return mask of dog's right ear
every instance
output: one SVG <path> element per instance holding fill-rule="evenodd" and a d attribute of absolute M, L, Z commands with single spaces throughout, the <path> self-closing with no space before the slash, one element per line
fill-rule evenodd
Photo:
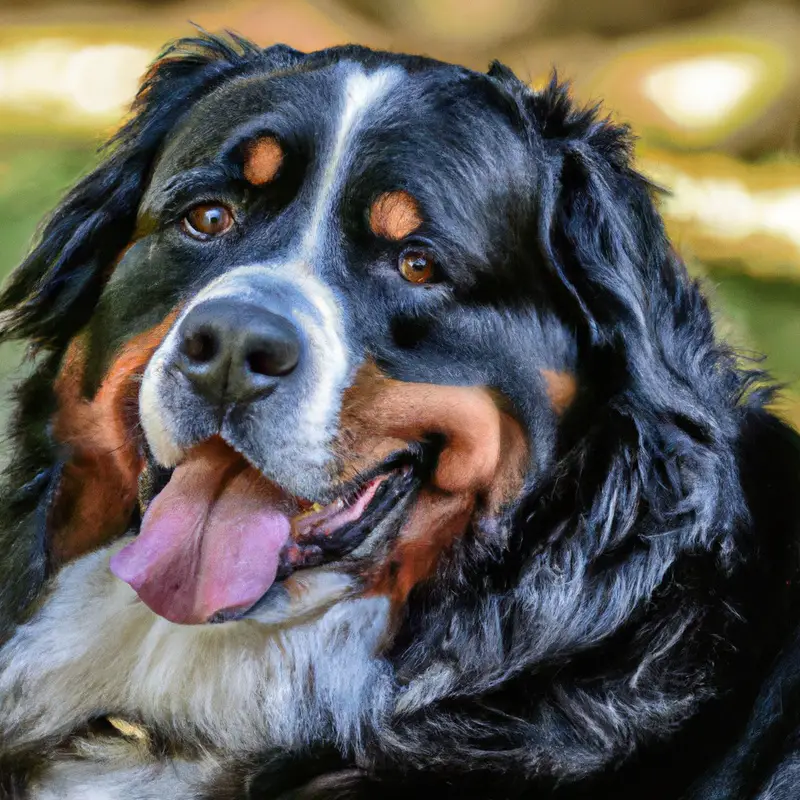
<path fill-rule="evenodd" d="M 281 44 L 264 50 L 232 33 L 224 37 L 205 35 L 179 40 L 161 53 L 145 78 L 133 104 L 131 119 L 107 145 L 110 152 L 106 160 L 72 189 L 51 216 L 31 253 L 10 277 L 0 296 L 0 340 L 27 338 L 46 346 L 64 344 L 90 317 L 108 269 L 132 238 L 138 208 L 154 161 L 167 134 L 194 102 L 225 80 L 253 69 L 286 69 L 301 60 L 304 55 Z"/>

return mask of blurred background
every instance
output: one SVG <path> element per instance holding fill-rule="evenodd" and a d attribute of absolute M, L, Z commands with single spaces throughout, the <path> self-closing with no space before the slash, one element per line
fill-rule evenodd
<path fill-rule="evenodd" d="M 167 40 L 192 33 L 190 20 L 210 30 L 233 29 L 263 45 L 281 41 L 306 51 L 353 40 L 379 48 L 421 53 L 483 69 L 497 57 L 534 85 L 544 83 L 553 65 L 574 84 L 576 96 L 585 102 L 602 99 L 613 117 L 631 123 L 638 134 L 638 168 L 671 191 L 661 206 L 673 239 L 694 272 L 706 280 L 723 332 L 745 351 L 765 353 L 772 373 L 787 386 L 779 411 L 800 426 L 800 0 L 771 2 L 720 0 L 231 0 L 179 2 L 108 0 L 81 3 L 37 0 L 0 0 L 0 277 L 21 259 L 41 217 L 54 205 L 67 187 L 95 163 L 97 146 L 115 127 L 149 63 Z M 0 348 L 0 393 L 19 375 L 20 347 Z"/>

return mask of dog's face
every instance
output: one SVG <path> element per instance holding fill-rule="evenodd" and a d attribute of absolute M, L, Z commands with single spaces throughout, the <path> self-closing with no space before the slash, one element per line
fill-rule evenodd
<path fill-rule="evenodd" d="M 441 64 L 414 71 L 390 58 L 343 58 L 305 68 L 237 78 L 205 96 L 164 139 L 137 210 L 134 236 L 109 273 L 86 331 L 73 341 L 62 385 L 80 375 L 81 389 L 63 401 L 55 429 L 75 427 L 76 406 L 109 394 L 109 387 L 138 382 L 138 413 L 131 412 L 131 393 L 117 392 L 91 424 L 111 427 L 128 413 L 127 430 L 142 428 L 141 441 L 119 441 L 122 450 L 137 447 L 121 480 L 130 506 L 135 472 L 145 513 L 139 537 L 115 557 L 111 567 L 157 612 L 178 623 L 238 618 L 296 569 L 344 561 L 366 591 L 387 592 L 400 604 L 419 581 L 428 580 L 454 541 L 472 527 L 497 537 L 523 486 L 552 459 L 558 420 L 572 403 L 576 385 L 573 338 L 546 301 L 541 260 L 535 252 L 533 199 L 536 173 L 525 131 L 492 79 Z M 71 555 L 76 551 L 67 529 L 60 546 Z M 115 532 L 101 524 L 92 536 L 104 538 Z"/>

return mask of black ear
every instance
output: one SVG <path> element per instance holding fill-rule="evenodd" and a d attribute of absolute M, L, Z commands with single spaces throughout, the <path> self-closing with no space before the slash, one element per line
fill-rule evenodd
<path fill-rule="evenodd" d="M 536 193 L 539 243 L 545 259 L 575 300 L 596 344 L 605 340 L 620 323 L 634 330 L 642 325 L 644 310 L 650 304 L 653 289 L 661 288 L 664 278 L 664 269 L 670 250 L 661 219 L 653 202 L 655 187 L 632 167 L 632 139 L 628 127 L 599 116 L 599 106 L 580 108 L 573 103 L 567 83 L 560 83 L 555 72 L 547 88 L 533 92 L 502 65 L 494 63 L 488 73 L 514 97 L 532 142 L 537 178 Z"/>
<path fill-rule="evenodd" d="M 632 138 L 627 127 L 598 116 L 598 107 L 580 108 L 573 106 L 568 85 L 559 83 L 555 74 L 544 91 L 528 93 L 525 106 L 541 155 L 538 193 L 540 221 L 539 240 L 546 259 L 577 301 L 596 343 L 605 341 L 622 323 L 628 334 L 642 335 L 653 291 L 662 288 L 666 272 L 674 271 L 674 266 L 664 267 L 670 256 L 669 244 L 653 200 L 655 187 L 632 168 Z"/>
<path fill-rule="evenodd" d="M 581 108 L 572 103 L 568 85 L 560 83 L 554 74 L 547 88 L 534 92 L 500 64 L 494 64 L 489 74 L 513 99 L 530 141 L 535 174 L 535 224 L 540 256 L 570 300 L 571 319 L 582 334 L 585 364 L 600 364 L 605 373 L 595 376 L 611 393 L 620 392 L 650 413 L 676 419 L 692 437 L 708 442 L 721 432 L 720 410 L 730 407 L 758 373 L 740 373 L 716 340 L 711 312 L 698 286 L 669 242 L 656 202 L 659 190 L 632 166 L 633 139 L 627 127 L 600 116 L 597 107 Z"/>
<path fill-rule="evenodd" d="M 607 437 L 616 438 L 626 466 L 616 471 L 626 481 L 640 481 L 649 508 L 658 508 L 664 520 L 679 514 L 693 537 L 715 539 L 728 554 L 733 548 L 729 535 L 746 516 L 741 500 L 736 454 L 742 416 L 747 404 L 758 406 L 769 397 L 769 388 L 753 390 L 766 379 L 760 371 L 746 369 L 716 336 L 711 312 L 697 282 L 692 279 L 669 241 L 656 202 L 656 188 L 635 170 L 632 160 L 632 138 L 627 128 L 598 115 L 598 108 L 576 108 L 566 87 L 554 77 L 543 91 L 532 91 L 499 64 L 489 73 L 515 101 L 530 142 L 536 194 L 534 220 L 540 260 L 544 262 L 567 300 L 571 323 L 578 329 L 581 369 L 606 430 L 589 432 L 582 446 L 591 447 L 590 438 L 598 434 L 606 452 L 614 452 Z"/>
<path fill-rule="evenodd" d="M 303 55 L 281 44 L 264 50 L 232 33 L 225 38 L 204 34 L 198 37 L 179 40 L 163 51 L 146 76 L 134 102 L 131 119 L 106 147 L 109 157 L 70 191 L 42 230 L 37 244 L 10 278 L 0 295 L 0 332 L 1 339 L 30 338 L 44 345 L 61 343 L 89 319 L 107 269 L 133 235 L 137 209 L 154 160 L 167 133 L 196 100 L 233 75 L 258 68 L 285 69 L 300 60 Z"/>

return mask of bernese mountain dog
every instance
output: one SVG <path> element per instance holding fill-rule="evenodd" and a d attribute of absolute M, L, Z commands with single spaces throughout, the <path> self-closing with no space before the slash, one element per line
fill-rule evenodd
<path fill-rule="evenodd" d="M 570 800 L 776 800 L 800 797 L 800 449 L 797 434 L 768 411 L 774 389 L 763 372 L 718 341 L 708 303 L 666 237 L 654 187 L 633 168 L 629 131 L 574 102 L 558 80 L 536 92 L 496 62 L 486 74 L 424 58 L 346 46 L 305 54 L 281 45 L 263 49 L 237 36 L 198 35 L 167 48 L 146 77 L 127 121 L 98 167 L 67 194 L 0 296 L 3 337 L 31 344 L 32 371 L 18 387 L 0 515 L 0 792 L 34 800 L 233 798 L 526 798 Z"/>

